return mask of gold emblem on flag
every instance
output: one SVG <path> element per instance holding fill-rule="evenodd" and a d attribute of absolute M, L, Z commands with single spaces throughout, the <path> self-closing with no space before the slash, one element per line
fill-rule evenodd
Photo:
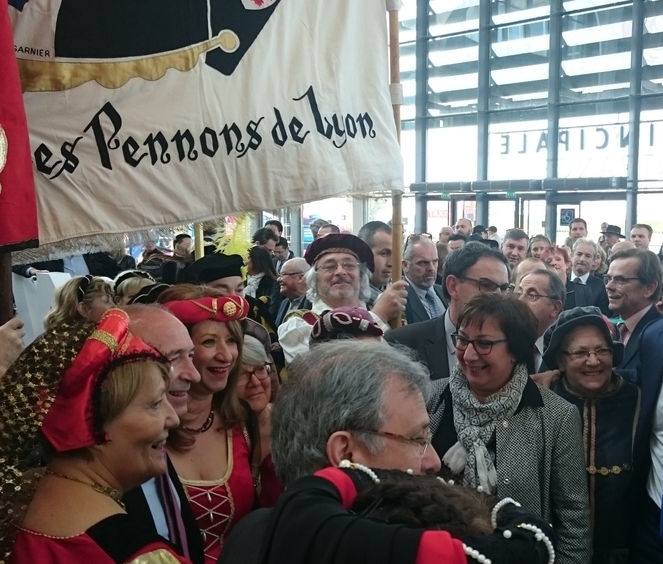
<path fill-rule="evenodd" d="M 5 167 L 7 161 L 8 143 L 6 135 L 4 130 L 0 124 L 0 174 Z M 0 183 L 0 194 L 2 191 L 2 186 Z"/>

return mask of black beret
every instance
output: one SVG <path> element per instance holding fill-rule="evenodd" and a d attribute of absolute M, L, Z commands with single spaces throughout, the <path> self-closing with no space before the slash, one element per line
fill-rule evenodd
<path fill-rule="evenodd" d="M 195 261 L 185 268 L 178 278 L 178 282 L 185 283 L 190 283 L 198 285 L 209 283 L 223 278 L 237 276 L 244 278 L 243 274 L 244 260 L 240 255 L 226 255 L 218 253 L 213 253 L 207 255 L 200 259 Z"/>
<path fill-rule="evenodd" d="M 599 308 L 591 306 L 573 308 L 569 310 L 561 312 L 556 323 L 549 328 L 544 335 L 545 350 L 543 357 L 545 364 L 551 369 L 558 369 L 557 356 L 560 351 L 564 339 L 570 332 L 579 327 L 586 326 L 595 326 L 600 330 L 609 346 L 613 348 L 613 366 L 618 366 L 623 359 L 624 347 L 621 342 L 613 342 L 612 335 L 608 325 Z"/>
<path fill-rule="evenodd" d="M 355 235 L 349 234 L 332 234 L 316 239 L 308 248 L 304 257 L 308 264 L 312 265 L 324 254 L 339 252 L 353 254 L 361 263 L 365 263 L 372 273 L 374 270 L 374 256 L 372 251 L 368 244 Z"/>

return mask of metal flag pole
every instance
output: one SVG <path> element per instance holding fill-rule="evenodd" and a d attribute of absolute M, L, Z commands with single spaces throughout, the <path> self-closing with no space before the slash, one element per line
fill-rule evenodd
<path fill-rule="evenodd" d="M 390 90 L 397 137 L 399 144 L 401 139 L 401 106 L 403 102 L 403 90 L 400 81 L 400 54 L 399 31 L 399 12 L 401 5 L 401 0 L 387 0 L 389 28 Z M 392 281 L 402 280 L 402 269 L 401 265 L 403 250 L 402 191 L 393 190 L 392 196 Z M 400 318 L 389 320 L 392 328 L 400 327 L 401 322 Z"/>

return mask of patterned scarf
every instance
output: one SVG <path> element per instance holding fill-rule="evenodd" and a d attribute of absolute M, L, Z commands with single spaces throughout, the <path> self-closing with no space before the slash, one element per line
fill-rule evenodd
<path fill-rule="evenodd" d="M 494 493 L 498 481 L 494 461 L 486 447 L 494 432 L 498 421 L 510 418 L 516 411 L 521 399 L 524 388 L 528 380 L 528 371 L 525 363 L 515 367 L 511 378 L 507 384 L 496 393 L 488 397 L 486 403 L 479 402 L 470 390 L 466 377 L 457 365 L 450 378 L 449 383 L 453 406 L 454 425 L 458 436 L 458 442 L 444 454 L 443 460 L 455 475 L 464 472 L 464 486 L 472 488 L 481 486 L 487 494 Z"/>

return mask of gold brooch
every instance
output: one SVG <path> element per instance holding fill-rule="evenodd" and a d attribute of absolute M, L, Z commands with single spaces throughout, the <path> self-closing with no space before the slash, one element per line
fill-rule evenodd
<path fill-rule="evenodd" d="M 236 315 L 237 311 L 237 307 L 234 302 L 230 301 L 229 301 L 224 304 L 223 309 L 223 313 L 228 317 L 233 317 Z"/>

